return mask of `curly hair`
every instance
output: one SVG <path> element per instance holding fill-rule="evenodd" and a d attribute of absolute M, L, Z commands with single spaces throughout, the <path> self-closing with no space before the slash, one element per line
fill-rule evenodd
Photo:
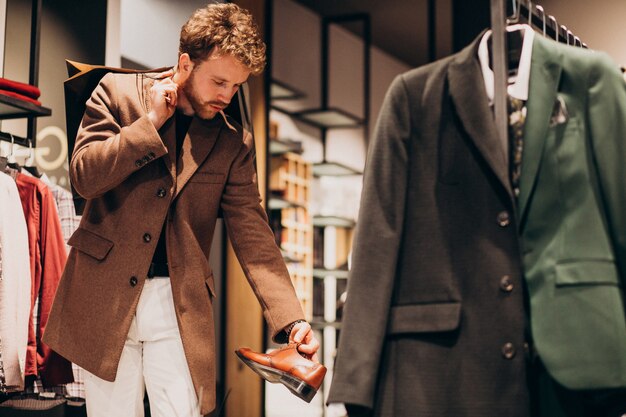
<path fill-rule="evenodd" d="M 225 3 L 221 4 L 210 4 L 205 7 L 196 10 L 185 24 L 181 28 L 179 48 L 179 56 L 184 53 L 188 53 L 192 61 L 196 62 L 204 60 L 216 49 L 219 55 L 228 54 L 236 58 L 250 70 L 252 74 L 257 75 L 263 71 L 266 61 L 265 53 L 266 47 L 262 39 L 250 13 L 246 10 L 232 3 Z"/>

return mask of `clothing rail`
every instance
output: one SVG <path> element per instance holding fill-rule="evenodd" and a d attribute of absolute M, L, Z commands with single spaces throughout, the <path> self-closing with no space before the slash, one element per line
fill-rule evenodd
<path fill-rule="evenodd" d="M 543 34 L 553 39 L 565 44 L 587 48 L 587 44 L 583 42 L 580 38 L 573 33 L 564 25 L 558 24 L 557 20 L 553 15 L 547 14 L 541 5 L 533 3 L 532 0 L 512 0 L 513 10 L 513 16 L 506 20 L 510 23 L 517 22 L 520 18 L 524 19 L 527 23 L 541 30 Z"/>
<path fill-rule="evenodd" d="M 0 132 L 0 140 L 16 144 L 25 147 L 35 147 L 35 144 L 33 140 L 4 132 Z"/>

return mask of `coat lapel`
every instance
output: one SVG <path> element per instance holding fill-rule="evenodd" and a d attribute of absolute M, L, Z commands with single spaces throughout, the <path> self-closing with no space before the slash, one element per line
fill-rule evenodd
<path fill-rule="evenodd" d="M 483 78 L 477 54 L 478 46 L 484 34 L 484 31 L 473 43 L 460 52 L 450 66 L 448 74 L 451 95 L 457 113 L 466 131 L 496 176 L 511 197 L 512 192 L 508 176 L 508 164 L 502 139 L 498 135 L 492 110 L 489 104 L 489 100 L 485 91 Z"/>
<path fill-rule="evenodd" d="M 176 170 L 176 190 L 174 198 L 178 195 L 195 172 L 208 156 L 215 144 L 218 138 L 224 122 L 218 114 L 213 120 L 204 120 L 194 117 L 191 123 L 183 143 L 180 156 L 178 158 Z"/>
<path fill-rule="evenodd" d="M 163 142 L 168 150 L 168 153 L 162 159 L 167 169 L 171 176 L 173 181 L 176 179 L 176 166 L 174 162 L 177 158 L 176 151 L 176 128 L 175 117 L 170 117 L 159 130 L 158 132 Z M 147 81 L 144 85 L 144 97 L 145 99 L 144 104 L 147 114 L 151 111 L 150 102 L 150 89 L 154 83 L 155 79 L 147 78 Z"/>
<path fill-rule="evenodd" d="M 159 134 L 162 139 L 168 150 L 168 154 L 163 157 L 163 161 L 171 175 L 173 180 L 176 178 L 176 166 L 174 162 L 177 158 L 176 151 L 176 123 L 175 121 L 176 117 L 172 117 L 166 121 L 159 131 Z"/>
<path fill-rule="evenodd" d="M 528 204 L 536 185 L 537 174 L 540 166 L 545 145 L 545 141 L 554 104 L 557 97 L 557 91 L 561 74 L 560 53 L 557 48 L 552 48 L 549 40 L 544 39 L 540 36 L 535 36 L 533 46 L 529 87 L 529 98 L 527 102 L 527 115 L 524 128 L 524 145 L 522 157 L 522 167 L 520 181 L 519 210 L 521 220 L 518 224 L 522 224 Z"/>

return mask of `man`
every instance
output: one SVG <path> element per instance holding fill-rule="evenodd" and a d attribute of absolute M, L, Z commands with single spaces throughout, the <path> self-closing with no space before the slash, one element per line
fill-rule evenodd
<path fill-rule="evenodd" d="M 153 76 L 107 74 L 90 97 L 78 134 L 70 169 L 71 182 L 87 202 L 80 227 L 69 241 L 72 248 L 45 335 L 46 342 L 55 350 L 91 373 L 85 380 L 88 416 L 142 416 L 144 382 L 150 399 L 152 416 L 199 416 L 215 408 L 214 330 L 211 303 L 215 296 L 213 276 L 207 260 L 218 213 L 221 209 L 227 230 L 244 271 L 262 307 L 275 342 L 302 342 L 298 349 L 305 355 L 315 355 L 319 345 L 306 321 L 260 203 L 254 163 L 254 146 L 251 134 L 223 114 L 223 110 L 250 74 L 259 74 L 265 65 L 265 48 L 249 13 L 233 4 L 213 4 L 197 10 L 181 30 L 178 64 L 174 71 Z"/>

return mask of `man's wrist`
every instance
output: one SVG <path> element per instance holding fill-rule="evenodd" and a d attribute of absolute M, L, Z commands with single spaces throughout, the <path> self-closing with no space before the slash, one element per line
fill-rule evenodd
<path fill-rule="evenodd" d="M 306 321 L 301 319 L 293 322 L 291 324 L 284 328 L 284 331 L 287 337 L 288 340 L 293 329 L 298 323 L 305 323 Z"/>

